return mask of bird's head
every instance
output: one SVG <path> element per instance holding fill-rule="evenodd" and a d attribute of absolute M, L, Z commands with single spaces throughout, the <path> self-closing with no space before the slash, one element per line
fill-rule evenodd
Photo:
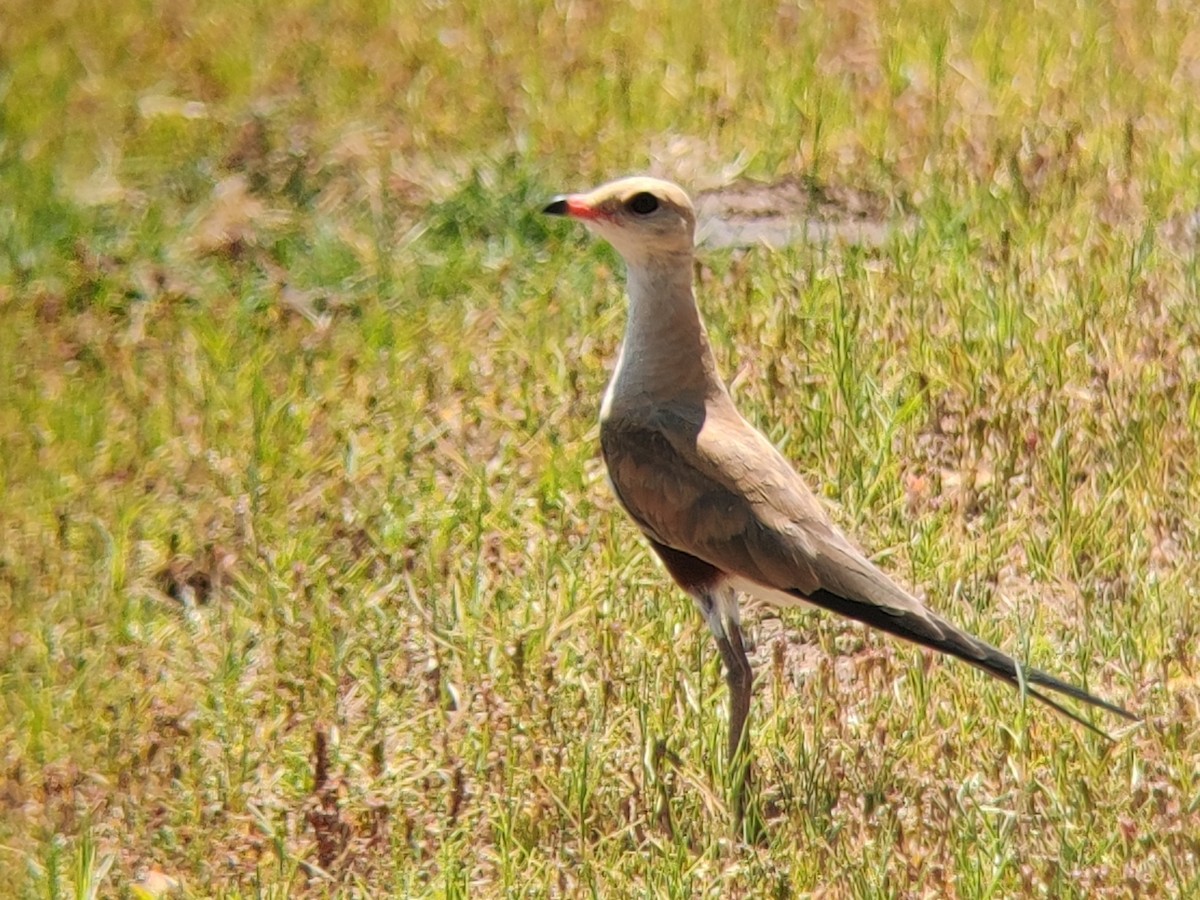
<path fill-rule="evenodd" d="M 646 177 L 629 177 L 605 184 L 587 193 L 564 195 L 556 198 L 544 208 L 543 213 L 578 219 L 611 244 L 629 264 L 638 265 L 657 257 L 690 254 L 694 245 L 695 211 L 687 195 L 680 187 L 667 181 Z"/>

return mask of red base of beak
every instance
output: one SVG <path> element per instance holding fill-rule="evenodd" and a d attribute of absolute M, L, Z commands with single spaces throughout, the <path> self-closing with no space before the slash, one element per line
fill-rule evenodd
<path fill-rule="evenodd" d="M 543 209 L 544 214 L 560 215 L 583 220 L 588 220 L 602 218 L 602 213 L 575 195 L 557 198 Z"/>

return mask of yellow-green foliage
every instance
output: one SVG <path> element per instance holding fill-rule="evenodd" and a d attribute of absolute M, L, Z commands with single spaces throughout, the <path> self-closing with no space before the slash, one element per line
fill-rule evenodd
<path fill-rule="evenodd" d="M 717 2 L 298 2 L 5 0 L 0 32 L 0 888 L 8 896 L 780 896 L 1200 896 L 1196 588 L 1200 574 L 1200 309 L 1197 305 L 1200 7 L 1184 2 Z M 536 213 L 549 195 L 646 168 L 704 189 L 738 177 L 803 186 L 820 206 L 890 229 L 881 244 L 704 251 L 698 271 L 702 304 L 738 399 L 828 499 L 839 522 L 937 610 L 1012 652 L 1137 711 L 1147 722 L 1110 746 L 973 671 L 821 615 L 749 616 L 756 639 L 755 792 L 746 835 L 734 834 L 725 786 L 723 681 L 705 628 L 613 504 L 597 456 L 594 419 L 624 321 L 621 266 L 610 250 Z"/>

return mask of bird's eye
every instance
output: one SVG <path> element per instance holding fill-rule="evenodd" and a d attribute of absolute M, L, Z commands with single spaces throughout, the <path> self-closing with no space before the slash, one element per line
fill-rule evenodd
<path fill-rule="evenodd" d="M 654 195 L 648 192 L 640 192 L 632 197 L 626 204 L 628 209 L 634 213 L 640 215 L 647 215 L 656 211 L 659 207 L 659 201 Z"/>

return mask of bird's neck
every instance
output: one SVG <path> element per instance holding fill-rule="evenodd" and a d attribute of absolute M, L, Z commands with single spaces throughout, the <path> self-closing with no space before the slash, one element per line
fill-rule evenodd
<path fill-rule="evenodd" d="M 713 397 L 724 395 L 726 389 L 720 379 L 705 327 L 696 303 L 692 283 L 692 259 L 690 255 L 650 263 L 629 265 L 627 286 L 629 301 L 628 321 L 618 362 L 606 392 L 602 419 L 624 408 L 641 407 L 665 402 L 702 405 Z"/>

